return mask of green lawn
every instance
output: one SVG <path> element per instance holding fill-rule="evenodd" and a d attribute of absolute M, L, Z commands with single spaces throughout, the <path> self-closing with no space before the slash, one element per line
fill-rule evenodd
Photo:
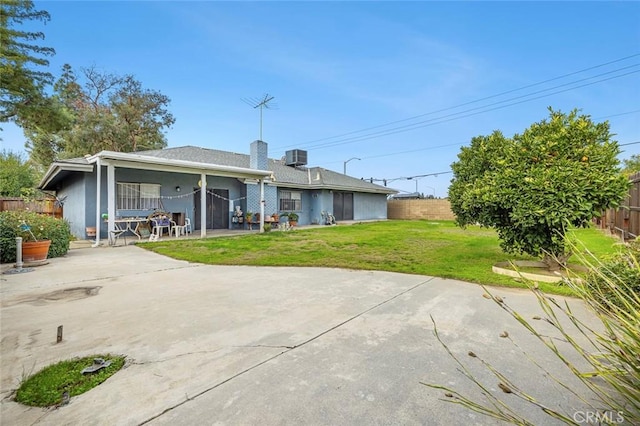
<path fill-rule="evenodd" d="M 506 260 L 528 260 L 532 257 L 508 255 L 501 251 L 496 233 L 492 230 L 473 226 L 462 229 L 450 221 L 391 221 L 362 223 L 353 225 L 300 229 L 289 232 L 274 232 L 193 240 L 167 240 L 141 245 L 149 250 L 178 259 L 207 264 L 269 266 L 302 266 L 329 267 L 386 271 L 435 276 L 491 285 L 524 287 L 523 283 L 505 276 L 495 274 L 490 270 L 493 264 Z M 573 232 L 596 256 L 614 252 L 616 240 L 603 234 L 598 229 L 581 229 Z M 540 284 L 545 291 L 567 294 L 568 290 L 562 286 Z"/>

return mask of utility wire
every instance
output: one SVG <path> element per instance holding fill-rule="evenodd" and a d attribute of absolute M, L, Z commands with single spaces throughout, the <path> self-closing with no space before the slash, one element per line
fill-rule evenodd
<path fill-rule="evenodd" d="M 594 119 L 596 120 L 606 119 L 608 118 L 615 117 L 632 114 L 640 112 L 640 109 L 639 109 L 637 110 L 636 110 L 620 113 L 604 116 L 598 117 Z"/>
<path fill-rule="evenodd" d="M 328 147 L 367 140 L 409 131 L 419 128 L 427 127 L 496 110 L 523 103 L 557 94 L 617 78 L 636 73 L 640 71 L 632 71 L 627 73 L 603 79 L 577 86 L 528 99 L 468 114 L 458 117 L 443 119 L 450 116 L 464 113 L 465 111 L 456 114 L 452 114 L 418 123 L 397 128 L 365 135 L 357 137 L 320 145 L 312 149 Z M 431 147 L 422 148 L 374 156 L 364 157 L 362 158 L 375 158 L 421 151 L 459 145 L 460 144 L 450 144 Z M 548 90 L 552 90 L 553 88 L 521 96 L 482 107 L 474 108 L 466 111 L 471 111 L 508 101 L 528 96 Z M 573 82 L 558 86 L 555 88 L 577 83 Z M 627 113 L 617 114 L 622 115 L 636 112 L 632 111 Z M 615 71 L 604 73 L 600 75 L 608 74 Z M 589 79 L 593 77 L 577 81 L 577 82 Z M 440 120 L 442 121 L 432 122 L 435 120 Z"/>
<path fill-rule="evenodd" d="M 400 126 L 385 130 L 369 133 L 364 135 L 347 138 L 307 147 L 308 150 L 331 147 L 339 145 L 343 145 L 405 132 L 448 122 L 492 111 L 558 94 L 610 80 L 640 72 L 639 70 L 633 71 L 587 83 L 523 100 L 491 108 L 487 108 L 507 102 L 527 97 L 551 90 L 570 85 L 632 67 L 636 67 L 640 64 L 634 64 L 634 65 L 605 73 L 573 82 L 567 83 L 550 88 L 511 98 L 486 105 L 472 108 L 456 113 L 449 114 L 411 124 Z M 474 113 L 465 114 L 472 111 Z"/>
<path fill-rule="evenodd" d="M 626 60 L 635 57 L 640 56 L 640 53 L 638 53 L 593 66 L 539 82 L 506 91 L 493 95 L 445 108 L 418 115 L 404 119 L 390 122 L 374 126 L 329 137 L 322 138 L 287 146 L 277 147 L 275 149 L 282 149 L 290 147 L 298 147 L 307 145 L 313 143 L 337 138 L 363 132 L 412 120 L 433 114 L 458 108 L 475 103 L 494 98 L 529 88 L 537 86 L 571 76 Z"/>
<path fill-rule="evenodd" d="M 386 178 L 379 179 L 377 178 L 372 178 L 368 179 L 360 178 L 364 180 L 369 180 L 375 182 L 384 182 L 389 183 L 400 180 L 409 180 L 432 176 L 436 176 L 440 175 L 453 173 L 451 170 L 443 172 L 438 172 L 426 174 L 409 176 L 404 177 Z M 633 142 L 629 142 L 622 144 L 618 144 L 618 146 L 627 146 L 636 144 L 640 144 L 640 141 L 635 141 Z M 380 157 L 385 155 L 378 155 L 380 156 L 362 157 L 365 158 L 375 158 Z M 449 145 L 443 145 L 443 147 L 448 146 L 454 146 L 462 144 L 451 144 Z M 406 152 L 414 152 L 414 150 Z M 396 155 L 395 154 L 386 154 L 389 155 Z"/>

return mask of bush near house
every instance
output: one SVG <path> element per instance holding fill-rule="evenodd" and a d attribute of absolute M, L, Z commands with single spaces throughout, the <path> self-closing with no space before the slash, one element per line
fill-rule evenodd
<path fill-rule="evenodd" d="M 72 237 L 69 224 L 67 221 L 50 216 L 43 215 L 28 211 L 5 211 L 0 213 L 0 263 L 10 263 L 16 261 L 16 237 L 20 235 L 20 225 L 24 222 L 33 228 L 38 230 L 39 239 L 47 239 L 51 240 L 51 244 L 48 255 L 48 258 L 60 257 L 66 254 L 69 248 Z"/>

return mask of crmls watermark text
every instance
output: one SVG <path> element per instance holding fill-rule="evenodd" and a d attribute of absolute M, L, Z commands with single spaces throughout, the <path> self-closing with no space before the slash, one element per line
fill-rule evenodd
<path fill-rule="evenodd" d="M 588 411 L 576 411 L 572 417 L 575 422 L 579 424 L 619 424 L 624 422 L 624 413 L 621 411 Z"/>

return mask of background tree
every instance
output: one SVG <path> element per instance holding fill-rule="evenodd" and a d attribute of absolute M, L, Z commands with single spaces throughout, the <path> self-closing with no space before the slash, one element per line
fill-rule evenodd
<path fill-rule="evenodd" d="M 45 23 L 51 19 L 48 12 L 35 10 L 32 1 L 10 0 L 1 0 L 0 5 L 0 122 L 14 121 L 20 118 L 26 118 L 43 121 L 43 117 L 38 117 L 42 110 L 50 106 L 46 100 L 44 93 L 44 88 L 52 83 L 53 76 L 41 67 L 47 67 L 49 63 L 46 57 L 55 54 L 54 49 L 40 46 L 34 43 L 38 40 L 44 39 L 44 34 L 40 32 L 24 31 L 17 28 L 25 21 L 40 21 Z"/>
<path fill-rule="evenodd" d="M 542 256 L 549 267 L 554 270 L 563 265 L 571 254 L 566 251 L 564 235 L 568 227 L 584 227 L 606 208 L 618 206 L 627 194 L 628 181 L 620 172 L 618 159 L 619 149 L 616 141 L 611 140 L 608 123 L 593 123 L 589 116 L 581 115 L 575 110 L 568 114 L 550 109 L 549 119 L 533 124 L 521 134 L 517 134 L 512 138 L 505 138 L 500 132 L 473 138 L 470 146 L 462 148 L 457 161 L 452 166 L 454 176 L 449 192 L 452 209 L 460 226 L 476 223 L 497 229 L 503 250 Z"/>
<path fill-rule="evenodd" d="M 24 160 L 20 155 L 6 150 L 0 151 L 0 196 L 11 197 L 18 197 L 22 195 L 25 190 L 35 188 L 36 180 L 36 173 L 27 161 Z"/>
<path fill-rule="evenodd" d="M 630 175 L 635 173 L 640 172 L 640 156 L 639 154 L 635 154 L 630 157 L 630 158 L 623 160 L 624 167 L 623 169 L 623 173 L 627 175 Z"/>
<path fill-rule="evenodd" d="M 143 89 L 142 84 L 131 75 L 121 76 L 100 72 L 94 68 L 83 69 L 80 79 L 69 64 L 63 67 L 63 73 L 54 86 L 54 96 L 49 101 L 56 104 L 58 112 L 55 122 L 56 128 L 41 126 L 36 123 L 24 123 L 25 134 L 28 140 L 27 148 L 35 162 L 46 166 L 56 159 L 77 157 L 105 150 L 125 152 L 165 148 L 166 140 L 163 130 L 176 122 L 173 116 L 168 110 L 169 98 L 159 92 Z"/>

